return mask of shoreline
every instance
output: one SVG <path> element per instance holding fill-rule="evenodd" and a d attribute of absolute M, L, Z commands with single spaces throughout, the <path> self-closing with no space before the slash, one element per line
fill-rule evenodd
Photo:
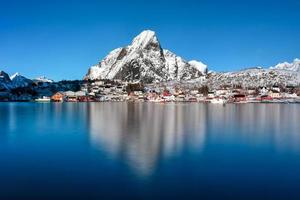
<path fill-rule="evenodd" d="M 0 101 L 0 105 L 2 103 L 28 103 L 47 104 L 60 104 L 67 103 L 67 104 L 71 103 L 75 104 L 73 103 L 141 103 L 160 104 L 210 104 L 217 105 L 236 104 L 300 104 L 300 99 L 295 99 L 297 100 L 289 101 L 258 101 L 256 102 L 252 101 L 246 102 L 248 101 L 240 102 L 233 102 L 217 103 L 213 103 L 205 101 L 161 101 L 157 102 L 153 101 L 78 101 L 74 102 L 60 101 L 13 101 Z"/>

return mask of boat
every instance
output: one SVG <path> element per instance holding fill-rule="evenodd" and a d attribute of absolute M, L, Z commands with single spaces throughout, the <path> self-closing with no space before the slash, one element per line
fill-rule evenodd
<path fill-rule="evenodd" d="M 41 98 L 39 98 L 35 99 L 35 102 L 50 102 L 51 101 L 50 97 L 44 96 Z"/>

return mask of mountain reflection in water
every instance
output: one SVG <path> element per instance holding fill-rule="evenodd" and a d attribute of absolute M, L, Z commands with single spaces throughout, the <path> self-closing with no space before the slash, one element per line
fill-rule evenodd
<path fill-rule="evenodd" d="M 224 106 L 218 105 L 196 104 L 167 104 L 123 103 L 106 103 L 102 104 L 91 104 L 88 106 L 89 112 L 89 128 L 91 142 L 94 146 L 107 151 L 110 156 L 124 159 L 139 175 L 149 175 L 155 168 L 159 161 L 170 156 L 174 156 L 185 149 L 200 153 L 204 147 L 206 142 L 217 141 L 220 143 L 227 142 L 238 143 L 243 143 L 254 146 L 267 144 L 272 145 L 278 150 L 288 150 L 299 151 L 300 147 L 300 140 L 298 131 L 300 127 L 299 122 L 300 109 L 298 105 L 262 104 L 234 105 L 228 105 Z"/>
<path fill-rule="evenodd" d="M 220 105 L 193 103 L 169 103 L 165 104 L 145 103 L 130 103 L 108 102 L 106 103 L 51 103 L 47 104 L 27 103 L 0 103 L 0 199 L 132 199 L 276 199 L 300 199 L 299 183 L 300 179 L 300 104 L 234 104 Z"/>

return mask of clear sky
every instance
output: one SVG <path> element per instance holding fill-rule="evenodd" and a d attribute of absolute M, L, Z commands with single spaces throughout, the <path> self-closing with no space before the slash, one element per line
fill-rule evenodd
<path fill-rule="evenodd" d="M 99 1 L 77 0 L 19 0 L 0 0 L 0 69 L 10 73 L 19 72 L 27 77 L 32 78 L 43 75 L 56 80 L 65 79 L 81 79 L 86 73 L 90 66 L 97 63 L 110 51 L 118 47 L 128 45 L 133 37 L 145 29 L 150 29 L 155 31 L 163 47 L 168 49 L 187 60 L 195 59 L 203 62 L 208 65 L 210 69 L 217 71 L 226 71 L 239 69 L 252 66 L 259 66 L 267 67 L 283 61 L 291 61 L 300 55 L 300 0 L 265 1 L 261 0 L 218 1 L 164 0 L 127 0 Z"/>

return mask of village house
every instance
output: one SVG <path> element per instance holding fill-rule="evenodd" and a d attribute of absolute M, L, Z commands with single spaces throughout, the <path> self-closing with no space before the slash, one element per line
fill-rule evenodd
<path fill-rule="evenodd" d="M 116 92 L 121 93 L 125 90 L 124 86 L 120 85 L 116 87 L 115 90 Z"/>
<path fill-rule="evenodd" d="M 163 100 L 168 102 L 173 101 L 175 101 L 175 96 L 171 94 L 168 90 L 165 90 L 162 94 L 162 98 Z"/>
<path fill-rule="evenodd" d="M 246 95 L 244 94 L 235 94 L 234 96 L 233 94 L 233 98 L 234 102 L 244 102 L 248 99 L 246 99 Z"/>
<path fill-rule="evenodd" d="M 156 101 L 160 99 L 159 95 L 154 91 L 149 91 L 147 94 L 147 100 L 152 101 Z"/>
<path fill-rule="evenodd" d="M 198 89 L 193 89 L 195 90 L 191 90 L 190 93 L 192 95 L 197 95 L 199 93 Z"/>
<path fill-rule="evenodd" d="M 280 87 L 275 85 L 274 85 L 271 90 L 274 91 L 280 92 Z"/>
<path fill-rule="evenodd" d="M 98 86 L 93 86 L 92 88 L 91 86 L 90 92 L 98 93 L 100 91 L 100 87 Z"/>
<path fill-rule="evenodd" d="M 89 96 L 80 96 L 76 98 L 79 100 L 77 101 L 82 102 L 90 102 L 95 100 Z"/>
<path fill-rule="evenodd" d="M 67 91 L 63 94 L 65 95 L 65 100 L 68 102 L 77 102 L 77 97 L 75 93 L 76 92 L 71 91 Z"/>
<path fill-rule="evenodd" d="M 86 96 L 86 92 L 82 91 L 77 91 L 76 93 L 75 91 L 75 96 L 80 97 Z"/>
<path fill-rule="evenodd" d="M 59 92 L 55 93 L 55 94 L 51 96 L 51 101 L 56 102 L 60 102 L 64 101 L 64 94 L 62 92 Z"/>
<path fill-rule="evenodd" d="M 247 94 L 250 95 L 255 95 L 257 92 L 255 88 L 248 88 L 247 90 Z"/>
<path fill-rule="evenodd" d="M 94 85 L 99 86 L 106 84 L 103 82 L 105 81 L 103 81 L 98 80 L 94 82 Z"/>
<path fill-rule="evenodd" d="M 245 91 L 242 89 L 233 89 L 231 92 L 231 94 L 235 95 L 238 94 L 245 94 Z"/>
<path fill-rule="evenodd" d="M 273 98 L 280 98 L 281 96 L 280 92 L 276 90 L 270 90 L 268 93 L 269 96 Z"/>
<path fill-rule="evenodd" d="M 89 92 L 88 95 L 89 96 L 93 97 L 97 95 L 93 92 Z"/>
<path fill-rule="evenodd" d="M 180 94 L 176 97 L 176 101 L 185 101 L 186 99 L 186 98 L 185 94 L 182 93 Z"/>
<path fill-rule="evenodd" d="M 286 92 L 290 94 L 293 94 L 295 91 L 295 87 L 290 85 L 289 85 L 285 87 Z"/>
<path fill-rule="evenodd" d="M 285 93 L 281 96 L 284 96 L 284 98 L 297 98 L 297 94 L 295 93 Z"/>
<path fill-rule="evenodd" d="M 213 92 L 208 92 L 208 93 L 207 97 L 210 98 L 214 98 L 215 97 L 215 93 Z"/>
<path fill-rule="evenodd" d="M 269 90 L 265 87 L 261 87 L 259 90 L 261 95 L 267 95 L 267 94 Z"/>
<path fill-rule="evenodd" d="M 226 89 L 218 89 L 215 91 L 215 95 L 218 96 L 223 96 L 228 95 L 226 94 L 230 92 Z"/>

